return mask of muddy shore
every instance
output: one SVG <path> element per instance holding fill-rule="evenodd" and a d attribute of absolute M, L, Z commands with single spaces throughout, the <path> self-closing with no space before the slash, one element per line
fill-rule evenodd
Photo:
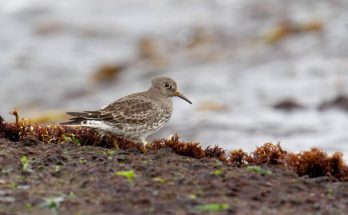
<path fill-rule="evenodd" d="M 88 146 L 79 146 L 73 143 L 63 144 L 44 144 L 35 142 L 21 141 L 16 143 L 0 139 L 0 163 L 1 167 L 0 190 L 0 214 L 201 214 L 206 211 L 221 214 L 293 214 L 298 213 L 305 214 L 345 214 L 348 210 L 348 184 L 344 182 L 332 182 L 326 177 L 314 178 L 300 177 L 292 171 L 274 166 L 262 166 L 262 171 L 256 168 L 236 167 L 226 164 L 214 158 L 207 158 L 197 159 L 176 154 L 171 148 L 165 147 L 156 152 L 150 152 L 145 155 L 136 151 L 107 149 L 102 147 Z M 24 168 L 23 155 L 28 158 L 30 167 Z"/>
<path fill-rule="evenodd" d="M 0 214 L 163 214 L 337 214 L 346 214 L 348 210 L 348 187 L 346 175 L 347 168 L 341 159 L 340 154 L 329 156 L 316 149 L 296 155 L 281 150 L 280 146 L 266 144 L 249 155 L 237 150 L 229 154 L 218 148 L 209 148 L 204 150 L 195 143 L 182 143 L 175 137 L 170 140 L 159 140 L 149 146 L 147 154 L 141 153 L 133 143 L 117 138 L 118 148 L 107 140 L 96 140 L 94 134 L 84 130 L 68 131 L 61 127 L 46 127 L 34 126 L 23 123 L 8 123 L 0 122 Z"/>

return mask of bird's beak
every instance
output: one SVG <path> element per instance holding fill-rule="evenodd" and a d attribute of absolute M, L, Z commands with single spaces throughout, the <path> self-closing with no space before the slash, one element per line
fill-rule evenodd
<path fill-rule="evenodd" d="M 177 90 L 175 93 L 175 96 L 179 97 L 184 100 L 191 104 L 193 103 L 187 98 L 179 92 Z"/>

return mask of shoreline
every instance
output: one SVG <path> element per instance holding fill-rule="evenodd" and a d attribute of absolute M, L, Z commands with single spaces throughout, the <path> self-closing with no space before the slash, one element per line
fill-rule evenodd
<path fill-rule="evenodd" d="M 0 214 L 106 214 L 110 213 L 125 214 L 198 214 L 207 213 L 230 214 L 272 214 L 317 213 L 317 212 L 342 214 L 348 211 L 348 200 L 347 167 L 339 152 L 329 157 L 325 152 L 315 149 L 296 154 L 282 150 L 281 146 L 268 143 L 258 148 L 252 153 L 248 154 L 239 149 L 229 153 L 218 147 L 202 149 L 198 143 L 182 143 L 177 136 L 167 140 L 156 140 L 147 147 L 148 151 L 145 155 L 139 151 L 137 144 L 121 138 L 116 138 L 117 150 L 113 138 L 101 138 L 95 133 L 87 129 L 72 129 L 60 126 L 45 126 L 31 125 L 26 122 L 8 123 L 0 120 Z"/>

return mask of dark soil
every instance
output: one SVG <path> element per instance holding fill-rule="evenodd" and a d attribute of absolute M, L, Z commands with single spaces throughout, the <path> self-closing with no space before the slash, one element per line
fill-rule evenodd
<path fill-rule="evenodd" d="M 267 143 L 248 154 L 239 149 L 228 153 L 218 147 L 202 149 L 198 143 L 187 143 L 179 141 L 178 135 L 166 140 L 158 140 L 147 146 L 147 154 L 141 153 L 137 144 L 123 138 L 107 136 L 103 137 L 88 129 L 72 128 L 57 125 L 47 126 L 33 125 L 26 121 L 20 121 L 15 111 L 16 123 L 7 123 L 0 118 L 0 215 L 11 214 L 71 214 L 75 215 L 102 214 L 244 214 L 348 214 L 348 166 L 343 162 L 341 153 L 336 153 L 331 156 L 316 148 L 297 154 L 285 151 L 278 145 Z"/>
<path fill-rule="evenodd" d="M 344 182 L 333 182 L 327 177 L 312 178 L 300 177 L 294 172 L 275 165 L 244 167 L 233 166 L 214 158 L 204 158 L 198 159 L 174 153 L 172 148 L 166 147 L 143 154 L 135 150 L 118 150 L 94 146 L 80 146 L 74 143 L 44 144 L 38 141 L 22 140 L 18 142 L 11 142 L 5 139 L 0 139 L 0 214 L 158 214 L 291 214 L 348 214 L 348 184 Z M 130 171 L 123 176 L 119 171 Z"/>

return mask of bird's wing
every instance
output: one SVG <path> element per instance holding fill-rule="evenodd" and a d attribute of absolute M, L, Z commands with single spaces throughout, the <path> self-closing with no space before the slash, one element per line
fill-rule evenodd
<path fill-rule="evenodd" d="M 73 112 L 66 113 L 74 117 L 70 121 L 79 123 L 84 120 L 94 120 L 101 121 L 105 122 L 109 124 L 120 124 L 118 123 L 127 124 L 144 124 L 149 121 L 153 120 L 156 116 L 156 111 L 157 113 L 159 107 L 152 102 L 148 99 L 144 97 L 132 97 L 134 98 L 122 99 L 118 100 L 103 108 L 99 110 L 95 111 Z"/>
<path fill-rule="evenodd" d="M 143 124 L 154 119 L 158 111 L 159 107 L 148 99 L 143 97 L 137 97 L 131 98 L 116 101 L 105 108 L 101 109 L 101 112 L 105 114 L 112 114 L 112 120 L 108 120 L 109 122 L 114 123 L 140 124 Z"/>

